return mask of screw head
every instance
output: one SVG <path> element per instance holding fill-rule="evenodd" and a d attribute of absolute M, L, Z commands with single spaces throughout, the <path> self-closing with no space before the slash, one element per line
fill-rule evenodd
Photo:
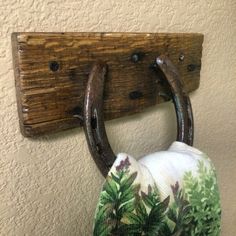
<path fill-rule="evenodd" d="M 182 52 L 179 56 L 179 61 L 184 61 L 185 56 Z"/>
<path fill-rule="evenodd" d="M 53 61 L 49 62 L 49 67 L 51 71 L 55 72 L 59 70 L 59 66 L 60 67 L 58 62 L 56 61 Z"/>
<path fill-rule="evenodd" d="M 30 110 L 26 107 L 22 107 L 22 112 L 24 113 L 26 113 Z"/>
<path fill-rule="evenodd" d="M 131 59 L 134 63 L 137 63 L 140 59 L 139 55 L 137 53 L 133 53 L 135 54 L 132 54 Z"/>
<path fill-rule="evenodd" d="M 131 55 L 131 61 L 135 63 L 137 63 L 139 61 L 143 60 L 144 56 L 145 58 L 145 53 L 140 51 L 141 52 L 136 52 Z"/>
<path fill-rule="evenodd" d="M 156 64 L 158 65 L 162 65 L 164 63 L 162 59 L 158 57 L 156 59 Z"/>

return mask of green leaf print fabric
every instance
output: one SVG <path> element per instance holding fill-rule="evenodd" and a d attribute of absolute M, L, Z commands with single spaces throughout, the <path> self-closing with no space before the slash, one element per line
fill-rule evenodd
<path fill-rule="evenodd" d="M 183 143 L 178 142 L 174 142 L 167 151 L 159 152 L 151 154 L 142 158 L 138 161 L 129 155 L 123 153 L 119 154 L 107 177 L 102 190 L 100 196 L 96 211 L 93 233 L 94 236 L 191 236 L 220 236 L 220 224 L 221 214 L 219 192 L 217 183 L 215 170 L 211 161 L 205 154 L 198 150 Z"/>

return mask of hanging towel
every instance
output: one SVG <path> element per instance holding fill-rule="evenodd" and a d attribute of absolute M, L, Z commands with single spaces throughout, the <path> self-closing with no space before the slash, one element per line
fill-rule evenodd
<path fill-rule="evenodd" d="M 220 199 L 215 170 L 213 165 L 207 155 L 197 149 L 180 142 L 174 142 L 167 151 L 158 152 L 145 156 L 138 161 L 128 154 L 122 153 L 118 154 L 117 158 L 109 172 L 101 192 L 95 215 L 93 234 L 95 236 L 141 236 L 145 235 L 150 236 L 218 236 L 220 233 L 220 222 L 221 216 Z"/>

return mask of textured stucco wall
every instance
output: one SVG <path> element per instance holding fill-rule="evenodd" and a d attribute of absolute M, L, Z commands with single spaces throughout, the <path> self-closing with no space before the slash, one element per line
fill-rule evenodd
<path fill-rule="evenodd" d="M 71 235 L 91 236 L 92 221 L 97 199 L 103 180 L 90 157 L 82 130 L 78 129 L 50 136 L 43 137 L 37 140 L 30 140 L 22 137 L 19 131 L 12 64 L 10 34 L 15 31 L 122 31 L 153 32 L 199 32 L 205 34 L 200 89 L 191 95 L 195 118 L 195 146 L 207 152 L 213 160 L 217 168 L 221 187 L 223 211 L 223 236 L 234 236 L 236 232 L 236 170 L 236 72 L 236 0 L 230 0 L 168 0 L 141 0 L 137 1 L 127 0 L 105 0 L 101 1 L 77 0 L 46 0 L 42 1 L 20 0 L 0 0 L 0 105 L 1 109 L 0 132 L 0 235 L 4 236 Z M 175 120 L 174 111 L 170 103 L 150 109 L 139 115 L 106 123 L 110 139 L 115 151 L 127 152 L 138 157 L 144 154 L 167 147 L 175 137 Z"/>

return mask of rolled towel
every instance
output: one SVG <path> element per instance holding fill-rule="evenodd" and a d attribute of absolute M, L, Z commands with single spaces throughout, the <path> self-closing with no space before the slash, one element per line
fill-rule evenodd
<path fill-rule="evenodd" d="M 117 158 L 109 172 L 101 192 L 95 215 L 93 234 L 95 236 L 158 236 L 220 236 L 220 223 L 221 217 L 220 198 L 215 169 L 207 155 L 197 149 L 180 142 L 174 142 L 167 151 L 163 151 L 150 154 L 142 158 L 138 161 L 128 154 L 122 153 L 118 154 Z"/>

